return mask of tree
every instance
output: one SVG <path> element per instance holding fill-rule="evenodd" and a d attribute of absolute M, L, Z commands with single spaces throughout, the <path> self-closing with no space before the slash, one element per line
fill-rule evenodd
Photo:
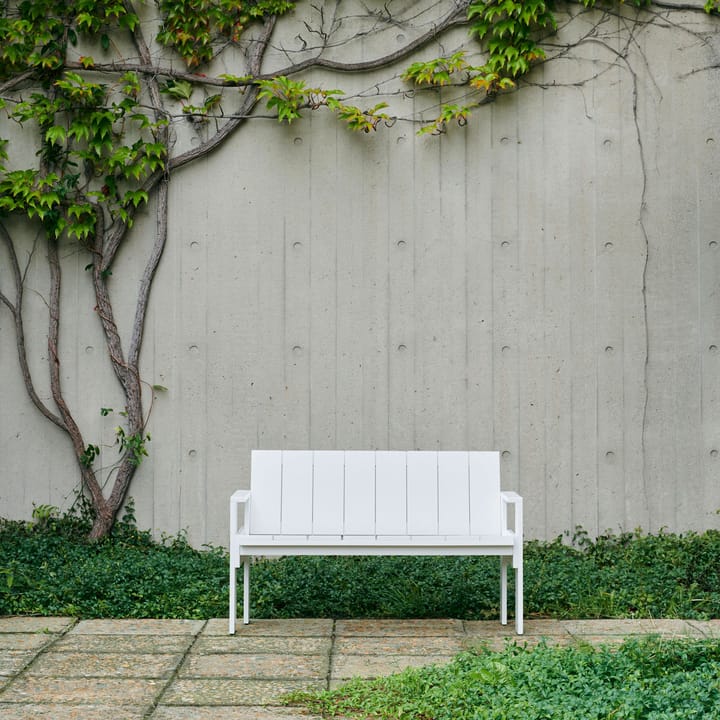
<path fill-rule="evenodd" d="M 0 24 L 0 106 L 11 142 L 0 140 L 0 236 L 7 264 L 0 278 L 0 300 L 12 319 L 20 367 L 28 395 L 39 412 L 68 435 L 83 485 L 96 516 L 90 537 L 103 538 L 110 530 L 148 446 L 146 396 L 164 389 L 140 378 L 139 361 L 151 287 L 167 241 L 168 183 L 178 170 L 220 148 L 226 139 L 267 110 L 284 123 L 294 123 L 305 111 L 328 110 L 352 130 L 369 133 L 397 120 L 397 111 L 383 101 L 365 108 L 339 90 L 311 86 L 301 77 L 314 70 L 356 74 L 383 69 L 400 83 L 394 91 L 399 104 L 408 92 L 428 92 L 436 111 L 413 119 L 422 134 L 443 134 L 452 124 L 465 125 L 474 110 L 519 87 L 534 65 L 544 62 L 557 20 L 544 0 L 443 0 L 302 4 L 280 0 L 156 0 L 155 4 L 123 0 L 23 0 L 5 3 Z M 96 467 L 102 448 L 86 436 L 64 396 L 59 355 L 63 257 L 66 249 L 83 253 L 110 364 L 123 397 L 122 422 L 115 430 L 120 459 L 108 470 Z M 137 294 L 130 333 L 121 331 L 113 299 L 123 278 L 113 274 L 114 265 L 133 228 L 134 217 L 154 197 L 158 221 Z M 40 251 L 47 259 L 49 283 L 46 295 L 49 399 L 38 392 L 25 338 L 24 305 L 28 259 Z M 397 26 L 404 29 L 400 48 L 358 60 L 346 60 L 337 50 Z M 441 40 L 454 41 L 456 29 L 469 33 L 473 43 L 431 58 Z M 30 137 L 37 151 L 33 163 L 15 152 L 16 140 L 27 146 Z M 451 102 L 437 101 L 441 91 L 455 93 Z M 33 233 L 41 250 L 26 246 Z M 432 59 L 411 62 L 421 51 Z M 107 496 L 103 473 L 113 481 Z M 711 0 L 705 10 L 713 13 L 718 6 Z M 646 0 L 632 0 L 636 7 L 645 8 Z M 285 41 L 296 31 L 292 47 Z M 568 49 L 554 48 L 556 57 Z"/>

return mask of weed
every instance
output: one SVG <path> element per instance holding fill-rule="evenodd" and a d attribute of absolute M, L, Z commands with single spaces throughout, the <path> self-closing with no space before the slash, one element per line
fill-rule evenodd
<path fill-rule="evenodd" d="M 443 720 L 493 720 L 501 718 L 529 720 L 575 720 L 582 718 L 637 720 L 702 720 L 715 717 L 720 706 L 720 641 L 673 641 L 650 638 L 627 641 L 618 648 L 552 647 L 542 644 L 534 648 L 509 643 L 500 653 L 487 650 L 460 654 L 448 665 L 406 670 L 399 674 L 374 680 L 356 680 L 331 691 L 294 693 L 286 697 L 287 704 L 303 705 L 312 712 L 328 717 L 397 719 L 404 718 Z"/>

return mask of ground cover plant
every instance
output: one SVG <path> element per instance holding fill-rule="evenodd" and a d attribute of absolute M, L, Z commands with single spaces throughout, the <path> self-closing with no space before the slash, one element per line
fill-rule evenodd
<path fill-rule="evenodd" d="M 485 650 L 463 653 L 447 665 L 408 670 L 396 675 L 369 681 L 356 680 L 335 690 L 311 693 L 296 693 L 287 698 L 288 704 L 301 704 L 326 717 L 440 720 L 689 720 L 716 718 L 720 707 L 720 641 L 674 641 L 649 638 L 627 641 L 617 648 L 584 646 L 554 647 L 543 645 L 532 648 L 509 643 L 501 653 Z"/>
<path fill-rule="evenodd" d="M 155 541 L 148 532 L 137 530 L 131 510 L 105 541 L 89 542 L 86 536 L 91 520 L 87 512 L 60 516 L 53 508 L 39 507 L 32 522 L 0 520 L 0 614 L 43 614 L 99 617 L 209 618 L 227 616 L 228 562 L 226 550 L 216 547 L 192 548 L 182 534 Z M 644 535 L 640 533 L 607 534 L 591 541 L 583 532 L 551 542 L 530 541 L 526 545 L 526 615 L 565 618 L 625 617 L 720 617 L 720 531 L 700 533 Z M 253 568 L 252 616 L 257 617 L 450 617 L 468 619 L 491 619 L 499 616 L 498 558 L 353 558 L 296 557 L 256 562 Z"/>

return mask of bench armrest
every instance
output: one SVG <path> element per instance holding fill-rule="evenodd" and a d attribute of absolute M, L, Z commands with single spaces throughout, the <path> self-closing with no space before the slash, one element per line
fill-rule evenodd
<path fill-rule="evenodd" d="M 231 497 L 231 503 L 244 503 L 248 501 L 250 497 L 251 491 L 249 490 L 237 490 Z"/>
<path fill-rule="evenodd" d="M 522 543 L 523 533 L 523 498 L 514 491 L 502 491 L 501 496 L 503 522 L 503 526 L 502 530 L 503 534 L 514 534 L 517 541 Z M 514 506 L 513 521 L 513 529 L 508 528 L 508 513 L 510 504 Z"/>
<path fill-rule="evenodd" d="M 251 490 L 238 490 L 230 497 L 230 528 L 231 546 L 233 537 L 240 531 L 244 530 L 247 519 L 247 510 L 249 506 Z M 241 506 L 243 507 L 242 519 L 241 523 L 238 523 L 238 512 Z"/>

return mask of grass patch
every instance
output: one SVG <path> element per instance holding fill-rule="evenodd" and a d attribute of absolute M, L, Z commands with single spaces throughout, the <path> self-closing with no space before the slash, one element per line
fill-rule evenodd
<path fill-rule="evenodd" d="M 333 691 L 293 694 L 287 697 L 287 704 L 301 705 L 325 717 L 438 720 L 704 720 L 717 717 L 720 706 L 720 643 L 716 641 L 670 641 L 650 638 L 642 640 L 630 640 L 615 649 L 580 646 L 560 648 L 541 645 L 532 649 L 510 644 L 501 652 L 483 651 L 461 654 L 447 665 L 408 670 L 399 674 L 371 681 L 355 680 Z"/>
<path fill-rule="evenodd" d="M 98 543 L 86 542 L 87 522 L 81 517 L 46 514 L 32 523 L 0 520 L 0 614 L 68 615 L 85 618 L 206 618 L 227 616 L 228 557 L 224 548 L 192 548 L 182 534 L 155 542 L 147 532 L 137 530 L 131 517 L 118 524 L 112 537 Z M 591 541 L 583 532 L 576 535 L 573 546 L 561 541 L 526 543 L 526 616 L 566 618 L 627 617 L 680 617 L 701 619 L 720 616 L 720 532 L 710 531 L 701 534 L 607 535 Z M 357 557 L 292 557 L 258 562 L 253 565 L 252 617 L 367 617 L 488 619 L 499 616 L 499 562 L 497 558 Z"/>

